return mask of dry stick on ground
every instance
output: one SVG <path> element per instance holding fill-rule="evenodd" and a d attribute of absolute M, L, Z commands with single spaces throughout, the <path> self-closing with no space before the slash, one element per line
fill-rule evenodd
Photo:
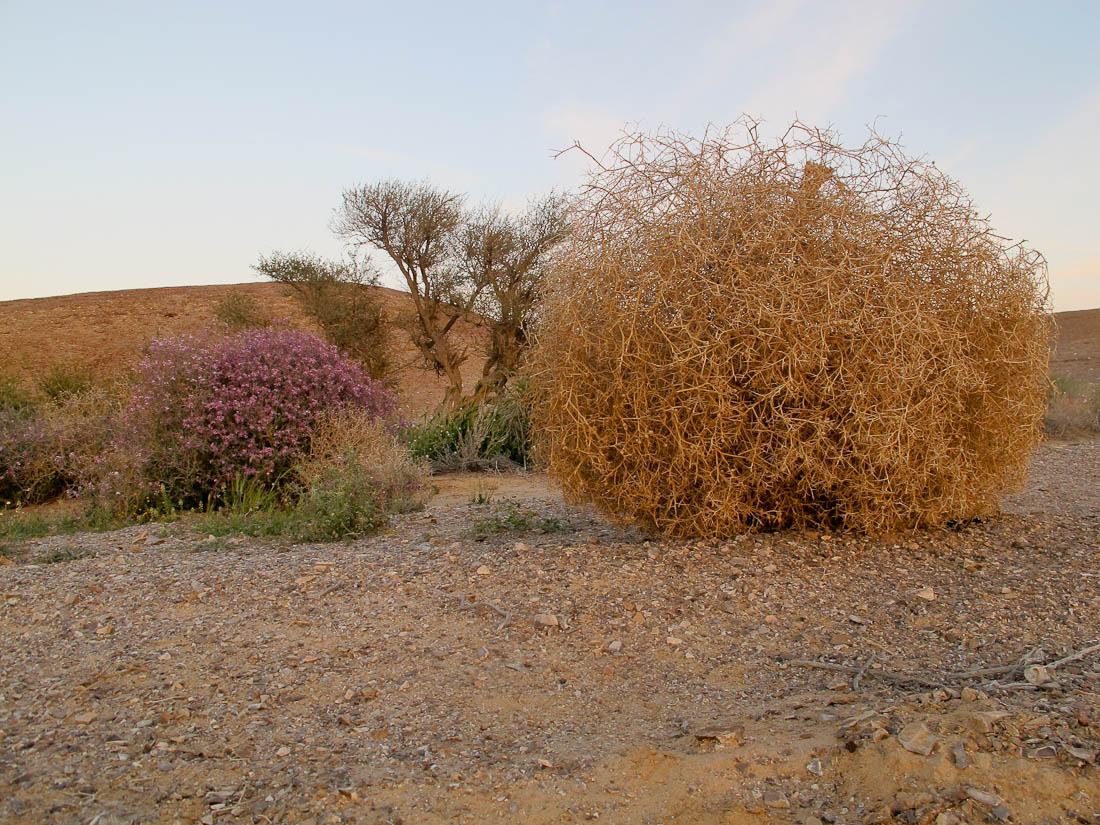
<path fill-rule="evenodd" d="M 498 607 L 488 602 L 481 601 L 469 602 L 460 597 L 456 600 L 459 602 L 459 609 L 474 609 L 482 607 L 486 607 L 494 611 L 504 618 L 497 628 L 498 632 L 507 626 L 511 618 L 511 612 Z"/>
<path fill-rule="evenodd" d="M 944 683 L 931 681 L 915 676 L 879 670 L 867 671 L 865 675 L 871 676 L 890 683 L 902 686 L 913 684 L 919 684 L 927 687 L 940 688 L 944 687 Z M 790 665 L 853 674 L 861 674 L 862 668 L 812 660 L 796 659 L 790 659 L 785 662 Z"/>
<path fill-rule="evenodd" d="M 868 670 L 874 659 L 874 655 L 861 667 L 850 666 L 804 659 L 787 659 L 786 664 L 803 667 L 855 674 L 853 681 L 853 689 L 857 689 L 860 681 L 865 674 L 896 685 L 917 684 L 929 687 L 942 688 L 953 682 L 963 681 L 984 676 L 997 676 L 1006 675 L 1024 667 L 1032 652 L 1030 652 L 1013 664 L 946 674 L 942 682 L 930 681 L 921 677 L 887 671 Z M 1065 664 L 1076 661 L 1100 650 L 1100 643 L 1084 648 L 1058 660 L 1046 664 L 1045 667 L 1055 669 Z M 1001 685 L 994 683 L 982 688 L 988 690 L 1025 689 L 1038 689 L 1038 686 L 1025 682 L 1014 682 Z"/>
<path fill-rule="evenodd" d="M 862 678 L 877 656 L 877 652 L 873 652 L 867 661 L 856 675 L 852 681 L 852 690 L 858 690 Z"/>
<path fill-rule="evenodd" d="M 1061 666 L 1071 662 L 1076 661 L 1086 656 L 1096 652 L 1100 652 L 1100 643 L 1097 643 L 1080 650 L 1063 658 L 1047 664 L 1046 667 L 1056 669 Z"/>

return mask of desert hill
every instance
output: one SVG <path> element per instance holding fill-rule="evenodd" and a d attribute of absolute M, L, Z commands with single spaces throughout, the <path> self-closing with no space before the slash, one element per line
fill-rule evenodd
<path fill-rule="evenodd" d="M 242 284 L 159 288 L 98 292 L 0 302 L 0 374 L 28 382 L 58 366 L 106 380 L 131 368 L 140 358 L 144 345 L 154 338 L 199 331 L 215 326 L 218 303 L 235 293 L 252 296 L 269 317 L 316 332 L 316 325 L 304 314 L 297 299 L 280 283 L 246 283 Z M 421 363 L 417 353 L 403 332 L 395 331 L 393 343 L 394 382 L 404 409 L 412 415 L 432 410 L 442 398 L 447 383 Z M 465 382 L 472 388 L 480 374 L 482 359 L 478 348 L 479 330 L 468 324 L 459 332 L 470 345 L 470 357 L 463 369 Z M 403 292 L 376 286 L 387 318 L 394 320 L 410 309 L 410 298 Z"/>
<path fill-rule="evenodd" d="M 239 293 L 254 297 L 271 318 L 285 319 L 296 327 L 317 330 L 284 286 L 276 283 L 246 283 L 233 285 L 175 287 L 99 292 L 0 302 L 0 374 L 29 381 L 57 366 L 89 373 L 100 380 L 120 373 L 136 363 L 146 342 L 156 337 L 202 330 L 215 324 L 215 307 L 230 294 Z M 1055 314 L 1060 337 L 1052 355 L 1051 373 L 1092 381 L 1100 380 L 1100 308 Z M 445 381 L 421 365 L 415 351 L 402 332 L 394 332 L 395 383 L 405 410 L 415 414 L 433 409 L 444 393 Z M 482 359 L 478 346 L 482 331 L 468 324 L 461 333 L 470 346 L 470 357 L 463 369 L 466 385 L 472 388 L 480 373 Z M 378 287 L 385 311 L 391 320 L 409 309 L 409 298 L 404 292 Z"/>
<path fill-rule="evenodd" d="M 1058 313 L 1055 317 L 1059 332 L 1059 338 L 1052 357 L 1050 370 L 1052 375 L 1061 375 L 1089 381 L 1100 381 L 1100 309 L 1091 309 Z"/>

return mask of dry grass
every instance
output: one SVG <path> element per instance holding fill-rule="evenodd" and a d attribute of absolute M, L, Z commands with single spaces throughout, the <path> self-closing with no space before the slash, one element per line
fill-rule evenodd
<path fill-rule="evenodd" d="M 307 491 L 321 485 L 330 484 L 334 478 L 368 487 L 383 511 L 404 512 L 421 508 L 428 498 L 427 469 L 424 463 L 414 458 L 385 422 L 354 410 L 338 410 L 324 416 L 314 429 L 309 456 L 298 465 L 296 473 L 303 488 Z"/>
<path fill-rule="evenodd" d="M 996 511 L 1000 493 L 1023 481 L 1027 457 L 1040 438 L 1051 327 L 1043 257 L 1003 241 L 977 216 L 963 190 L 934 167 L 905 157 L 895 145 L 874 137 L 861 147 L 846 150 L 829 134 L 796 124 L 780 142 L 764 142 L 751 124 L 695 140 L 672 134 L 627 137 L 613 147 L 573 206 L 574 231 L 550 280 L 533 367 L 538 401 L 534 426 L 550 471 L 572 499 L 592 502 L 608 514 L 665 534 L 720 536 L 751 529 L 822 525 L 873 530 L 919 527 Z"/>

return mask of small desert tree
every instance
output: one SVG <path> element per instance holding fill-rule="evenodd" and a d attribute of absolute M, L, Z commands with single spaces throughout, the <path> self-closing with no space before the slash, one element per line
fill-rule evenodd
<path fill-rule="evenodd" d="M 483 371 L 476 393 L 479 397 L 500 394 L 511 375 L 515 373 L 526 348 L 543 277 L 553 248 L 565 237 L 567 227 L 563 199 L 552 195 L 532 203 L 523 215 L 516 217 L 505 215 L 495 208 L 486 208 L 470 216 L 462 231 L 463 272 L 478 289 L 478 300 L 474 308 L 489 320 L 490 334 Z"/>
<path fill-rule="evenodd" d="M 308 315 L 316 322 L 329 341 L 364 365 L 371 376 L 383 380 L 390 369 L 390 362 L 385 319 L 380 302 L 372 287 L 377 286 L 378 274 L 353 256 L 346 263 L 328 261 L 308 252 L 288 253 L 276 252 L 267 257 L 262 256 L 253 269 L 275 281 L 291 287 Z"/>
<path fill-rule="evenodd" d="M 461 367 L 468 357 L 468 346 L 456 338 L 455 329 L 460 320 L 488 324 L 490 332 L 486 364 L 477 392 L 481 397 L 500 390 L 519 361 L 546 260 L 552 246 L 562 237 L 564 220 L 560 198 L 551 197 L 536 203 L 520 218 L 505 216 L 496 208 L 467 209 L 463 196 L 427 184 L 389 180 L 346 190 L 332 226 L 337 235 L 355 247 L 367 247 L 386 254 L 400 273 L 412 298 L 413 310 L 406 325 L 413 342 L 428 364 L 450 382 L 441 408 L 445 412 L 455 409 L 464 399 Z"/>
<path fill-rule="evenodd" d="M 455 341 L 451 333 L 459 319 L 469 312 L 478 296 L 478 290 L 467 289 L 456 263 L 454 240 L 464 218 L 463 197 L 421 182 L 417 184 L 389 180 L 346 190 L 332 226 L 337 235 L 355 247 L 369 247 L 383 252 L 390 258 L 403 278 L 412 298 L 413 312 L 406 325 L 413 342 L 429 366 L 448 379 L 449 384 L 443 403 L 444 410 L 454 409 L 462 398 L 462 377 L 460 368 L 467 357 L 466 348 Z"/>

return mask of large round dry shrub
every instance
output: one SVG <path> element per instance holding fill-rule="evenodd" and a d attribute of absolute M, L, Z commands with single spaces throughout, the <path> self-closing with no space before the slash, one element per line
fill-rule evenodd
<path fill-rule="evenodd" d="M 549 278 L 532 365 L 535 400 L 534 425 L 544 460 L 571 499 L 592 502 L 612 517 L 670 535 L 718 537 L 750 529 L 820 526 L 881 530 L 938 524 L 994 512 L 1005 488 L 1022 482 L 1029 453 L 1040 437 L 1050 327 L 1043 257 L 995 236 L 960 187 L 931 164 L 906 158 L 894 144 L 875 137 L 856 149 L 844 149 L 832 135 L 796 124 L 781 140 L 767 143 L 750 123 L 696 140 L 670 134 L 625 137 L 598 164 L 572 208 L 573 232 Z"/>

